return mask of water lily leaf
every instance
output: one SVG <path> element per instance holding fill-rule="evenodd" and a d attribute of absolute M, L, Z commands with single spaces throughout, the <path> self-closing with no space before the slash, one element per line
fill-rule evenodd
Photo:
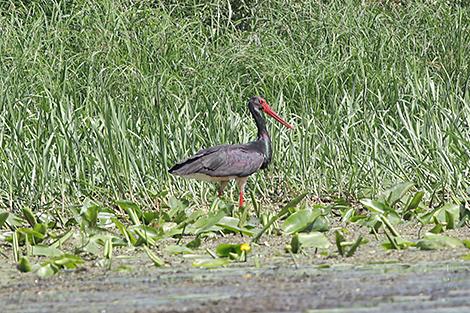
<path fill-rule="evenodd" d="M 451 248 L 455 248 L 462 247 L 464 243 L 458 239 L 451 237 L 429 233 L 427 233 L 423 239 L 419 240 L 416 244 L 417 247 L 422 250 L 433 250 Z"/>
<path fill-rule="evenodd" d="M 248 243 L 245 243 L 241 244 L 219 244 L 216 248 L 216 254 L 220 257 L 230 257 L 232 253 L 233 254 L 240 256 L 243 252 L 248 252 L 252 249 L 251 248 Z"/>
<path fill-rule="evenodd" d="M 301 249 L 301 247 L 299 239 L 298 233 L 295 233 L 292 237 L 290 245 L 287 246 L 287 250 L 289 250 L 293 253 L 297 254 Z"/>
<path fill-rule="evenodd" d="M 7 212 L 1 212 L 0 215 L 0 230 L 5 224 L 5 223 L 7 220 L 9 216 L 9 213 Z"/>
<path fill-rule="evenodd" d="M 401 250 L 406 249 L 413 246 L 416 246 L 416 243 L 406 240 L 400 237 L 390 236 L 386 234 L 389 241 L 387 242 L 382 243 L 382 247 L 387 250 L 394 250 L 392 249 Z"/>
<path fill-rule="evenodd" d="M 443 225 L 439 224 L 437 224 L 430 230 L 429 231 L 430 233 L 439 234 L 443 232 L 444 232 L 444 228 Z"/>
<path fill-rule="evenodd" d="M 181 210 L 185 208 L 186 206 L 184 202 L 180 200 L 173 196 L 170 196 L 168 200 L 168 207 L 173 210 Z"/>
<path fill-rule="evenodd" d="M 200 237 L 196 237 L 195 239 L 186 244 L 187 247 L 191 249 L 196 249 L 201 245 L 201 241 Z"/>
<path fill-rule="evenodd" d="M 75 268 L 79 265 L 84 263 L 84 262 L 81 257 L 80 257 L 76 255 L 68 254 L 67 253 L 60 256 L 53 257 L 47 262 L 53 264 L 61 268 L 73 269 Z"/>
<path fill-rule="evenodd" d="M 254 232 L 250 230 L 243 227 L 239 227 L 240 220 L 237 218 L 226 216 L 225 216 L 219 221 L 218 221 L 216 225 L 222 227 L 222 228 L 233 232 L 240 233 L 241 233 L 248 236 L 253 236 Z"/>
<path fill-rule="evenodd" d="M 98 213 L 101 207 L 98 205 L 94 204 L 90 204 L 83 207 L 80 214 L 82 218 L 82 225 L 92 228 L 94 228 L 97 226 L 98 218 Z"/>
<path fill-rule="evenodd" d="M 314 231 L 324 232 L 328 231 L 330 227 L 329 222 L 326 216 L 320 215 L 318 218 L 317 217 L 313 223 L 312 228 L 311 230 Z"/>
<path fill-rule="evenodd" d="M 157 212 L 152 211 L 148 211 L 143 213 L 143 219 L 145 224 L 148 225 L 153 221 L 159 217 L 161 215 Z"/>
<path fill-rule="evenodd" d="M 196 235 L 200 234 L 204 232 L 210 231 L 211 227 L 215 226 L 226 214 L 222 209 L 215 214 L 209 215 L 209 217 L 203 217 L 198 220 L 192 225 L 195 230 Z"/>
<path fill-rule="evenodd" d="M 382 202 L 375 200 L 367 199 L 364 199 L 360 200 L 360 202 L 363 206 L 369 210 L 374 213 L 382 214 L 389 209 L 387 205 Z"/>
<path fill-rule="evenodd" d="M 229 264 L 231 262 L 229 258 L 218 258 L 214 259 L 201 259 L 195 260 L 192 264 L 193 268 L 194 267 L 213 268 L 225 266 Z"/>
<path fill-rule="evenodd" d="M 51 264 L 46 264 L 42 266 L 36 271 L 36 273 L 39 277 L 46 278 L 54 275 L 58 270 L 59 269 Z"/>
<path fill-rule="evenodd" d="M 414 184 L 410 182 L 404 182 L 396 185 L 384 191 L 379 195 L 379 199 L 386 201 L 390 206 L 394 206 L 397 202 L 401 200 L 408 190 L 414 186 Z"/>
<path fill-rule="evenodd" d="M 288 213 L 290 209 L 295 207 L 296 206 L 306 197 L 308 193 L 304 192 L 292 200 L 282 208 L 278 214 L 270 219 L 258 233 L 253 237 L 252 242 L 257 242 L 266 231 L 270 228 L 272 224 Z"/>
<path fill-rule="evenodd" d="M 404 210 L 407 211 L 413 211 L 418 207 L 421 202 L 424 195 L 424 192 L 420 191 L 414 195 L 412 199 L 409 203 L 405 208 Z"/>
<path fill-rule="evenodd" d="M 51 246 L 41 245 L 36 245 L 32 246 L 32 255 L 39 256 L 45 256 L 50 257 L 62 255 L 63 253 L 62 251 L 56 248 Z"/>
<path fill-rule="evenodd" d="M 44 239 L 45 235 L 35 230 L 28 228 L 18 228 L 17 231 L 22 234 L 31 236 L 37 239 Z"/>
<path fill-rule="evenodd" d="M 171 245 L 164 248 L 165 253 L 172 254 L 170 255 L 185 254 L 189 254 L 193 253 L 193 250 L 185 246 L 173 245 Z"/>
<path fill-rule="evenodd" d="M 466 248 L 470 249 L 470 241 L 469 239 L 466 239 L 462 240 L 462 242 L 465 246 Z"/>
<path fill-rule="evenodd" d="M 19 260 L 17 267 L 20 272 L 31 272 L 32 268 L 28 258 L 24 256 L 22 256 Z"/>
<path fill-rule="evenodd" d="M 35 226 L 37 222 L 36 218 L 31 209 L 27 207 L 23 207 L 21 210 L 25 219 L 27 220 L 31 227 L 33 227 Z"/>
<path fill-rule="evenodd" d="M 290 215 L 284 222 L 282 226 L 282 230 L 287 234 L 291 234 L 302 231 L 314 221 L 321 214 L 321 210 L 313 210 L 309 208 L 307 209 L 300 210 Z"/>
<path fill-rule="evenodd" d="M 330 243 L 324 234 L 319 232 L 311 232 L 309 233 L 299 233 L 298 235 L 298 239 L 301 246 L 301 247 L 306 248 L 311 248 L 326 249 L 331 245 Z"/>
<path fill-rule="evenodd" d="M 450 203 L 443 206 L 442 209 L 444 212 L 446 224 L 446 229 L 454 229 L 457 224 L 458 224 L 460 216 L 460 209 L 459 205 Z"/>

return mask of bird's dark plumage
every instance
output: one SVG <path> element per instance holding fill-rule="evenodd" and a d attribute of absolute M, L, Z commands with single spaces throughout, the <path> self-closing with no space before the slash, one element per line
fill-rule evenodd
<path fill-rule="evenodd" d="M 169 171 L 172 174 L 183 176 L 189 176 L 197 173 L 213 177 L 245 177 L 252 174 L 262 167 L 265 158 L 262 149 L 257 148 L 256 142 L 251 142 L 246 144 L 230 145 L 221 145 L 201 150 L 193 156 L 173 166 Z"/>

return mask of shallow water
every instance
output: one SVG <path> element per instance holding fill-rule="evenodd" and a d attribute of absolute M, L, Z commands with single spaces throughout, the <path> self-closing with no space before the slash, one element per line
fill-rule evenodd
<path fill-rule="evenodd" d="M 67 272 L 48 279 L 38 279 L 32 274 L 11 276 L 13 272 L 2 275 L 9 278 L 0 285 L 0 306 L 3 312 L 217 312 L 308 312 L 312 313 L 337 312 L 397 312 L 401 311 L 422 312 L 470 312 L 470 262 L 440 262 L 416 264 L 377 264 L 361 265 L 337 264 L 327 268 L 316 266 L 269 266 L 261 268 L 247 267 L 232 267 L 212 270 L 200 269 L 161 269 L 142 267 L 130 273 L 104 272 L 99 271 Z"/>

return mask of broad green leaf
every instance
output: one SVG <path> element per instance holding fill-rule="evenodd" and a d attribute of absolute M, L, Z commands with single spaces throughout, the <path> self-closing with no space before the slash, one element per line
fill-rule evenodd
<path fill-rule="evenodd" d="M 199 247 L 201 244 L 201 240 L 199 236 L 198 235 L 195 239 L 186 244 L 187 247 L 191 249 L 195 249 L 199 248 Z"/>
<path fill-rule="evenodd" d="M 320 209 L 314 210 L 310 209 L 306 209 L 300 210 L 290 215 L 284 222 L 282 226 L 283 231 L 288 234 L 292 234 L 303 230 L 312 223 L 321 213 Z"/>
<path fill-rule="evenodd" d="M 301 247 L 306 248 L 311 248 L 326 249 L 331 245 L 330 243 L 324 234 L 319 232 L 312 232 L 308 233 L 299 233 L 298 235 L 298 239 Z"/>
<path fill-rule="evenodd" d="M 414 186 L 414 184 L 410 182 L 404 182 L 399 184 L 398 184 L 382 192 L 379 198 L 385 200 L 390 206 L 394 206 L 397 202 L 401 200 L 408 190 Z"/>
<path fill-rule="evenodd" d="M 466 239 L 462 240 L 462 242 L 465 246 L 466 248 L 470 249 L 470 241 L 469 239 Z"/>
<path fill-rule="evenodd" d="M 32 268 L 28 258 L 24 256 L 22 256 L 19 260 L 17 267 L 20 272 L 31 272 Z"/>
<path fill-rule="evenodd" d="M 33 230 L 38 232 L 41 233 L 44 237 L 47 233 L 48 228 L 47 224 L 43 223 L 36 223 L 33 228 Z"/>
<path fill-rule="evenodd" d="M 81 248 L 84 251 L 88 253 L 92 254 L 96 256 L 101 257 L 103 248 L 102 247 L 96 240 L 89 240 L 86 245 Z"/>
<path fill-rule="evenodd" d="M 417 247 L 422 250 L 433 250 L 451 248 L 455 248 L 462 247 L 464 243 L 458 239 L 451 237 L 429 233 L 427 233 L 423 239 L 419 240 L 416 244 Z"/>
<path fill-rule="evenodd" d="M 291 252 L 295 254 L 299 253 L 301 249 L 301 245 L 299 239 L 299 235 L 298 233 L 294 233 L 291 240 L 290 246 L 287 247 L 290 248 Z"/>
<path fill-rule="evenodd" d="M 95 204 L 92 204 L 83 208 L 82 207 L 81 215 L 83 219 L 84 225 L 82 226 L 86 226 L 91 228 L 95 228 L 97 225 L 98 217 L 98 213 L 101 207 L 100 206 Z"/>
<path fill-rule="evenodd" d="M 21 211 L 22 211 L 24 218 L 27 220 L 31 227 L 33 227 L 36 225 L 37 221 L 35 216 L 31 210 L 31 209 L 27 207 L 23 207 Z"/>
<path fill-rule="evenodd" d="M 76 255 L 68 254 L 67 253 L 60 256 L 53 257 L 48 261 L 52 263 L 54 263 L 53 264 L 63 268 L 72 269 L 76 268 L 77 266 L 84 263 L 84 262 L 81 257 L 80 257 Z"/>
<path fill-rule="evenodd" d="M 55 266 L 51 264 L 45 264 L 38 269 L 36 273 L 39 277 L 46 278 L 54 275 L 58 270 L 59 269 Z"/>
<path fill-rule="evenodd" d="M 136 246 L 137 242 L 137 238 L 135 238 L 134 234 L 131 233 L 124 224 L 120 222 L 117 218 L 113 218 L 112 220 L 120 232 L 124 237 L 128 245 Z"/>
<path fill-rule="evenodd" d="M 36 245 L 32 246 L 32 255 L 39 256 L 45 256 L 50 257 L 62 255 L 63 253 L 62 251 L 56 248 L 51 246 L 41 245 Z"/>
<path fill-rule="evenodd" d="M 216 248 L 216 254 L 220 257 L 228 257 L 232 254 L 238 255 L 239 256 L 244 252 L 248 252 L 252 249 L 251 248 L 247 243 L 242 243 L 244 244 L 219 244 Z"/>
<path fill-rule="evenodd" d="M 429 231 L 430 233 L 439 234 L 444 232 L 444 228 L 441 224 L 437 224 L 430 230 Z"/>
<path fill-rule="evenodd" d="M 405 208 L 405 211 L 413 211 L 418 207 L 421 202 L 424 195 L 424 192 L 420 191 L 418 192 L 417 192 L 409 203 Z"/>
<path fill-rule="evenodd" d="M 22 234 L 27 235 L 33 236 L 34 237 L 38 239 L 44 239 L 44 234 L 41 233 L 32 229 L 28 228 L 18 228 L 17 231 Z"/>
<path fill-rule="evenodd" d="M 200 219 L 193 224 L 193 228 L 195 228 L 195 234 L 197 235 L 210 230 L 211 227 L 216 225 L 226 214 L 222 209 L 215 214 L 213 214 L 208 217 L 204 217 Z"/>
<path fill-rule="evenodd" d="M 5 223 L 7 220 L 9 216 L 9 213 L 7 212 L 1 212 L 0 215 L 0 230 L 5 224 Z"/>
<path fill-rule="evenodd" d="M 414 242 L 408 241 L 400 237 L 396 237 L 387 235 L 387 236 L 389 240 L 390 241 L 382 243 L 382 247 L 383 247 L 387 250 L 399 250 L 406 249 L 413 246 L 417 246 Z"/>
<path fill-rule="evenodd" d="M 237 218 L 226 216 L 223 217 L 223 218 L 216 223 L 216 225 L 221 227 L 227 230 L 249 236 L 253 236 L 254 232 L 250 230 L 243 227 L 238 227 L 240 220 Z"/>
<path fill-rule="evenodd" d="M 325 232 L 329 230 L 330 228 L 329 222 L 327 217 L 322 215 L 319 216 L 319 217 L 314 220 L 311 231 L 312 230 L 313 231 Z"/>
<path fill-rule="evenodd" d="M 308 193 L 306 192 L 301 194 L 297 197 L 284 206 L 278 214 L 270 219 L 264 226 L 263 229 L 258 232 L 252 240 L 252 242 L 257 242 L 266 231 L 270 228 L 272 224 L 282 217 L 288 213 L 290 209 L 296 206 L 306 197 Z"/>
<path fill-rule="evenodd" d="M 217 258 L 215 259 L 201 259 L 195 260 L 192 264 L 193 268 L 194 267 L 213 268 L 226 266 L 226 265 L 230 264 L 230 259 L 228 258 Z"/>
<path fill-rule="evenodd" d="M 167 246 L 164 248 L 164 252 L 172 255 L 183 254 L 189 254 L 193 253 L 193 250 L 185 246 L 173 245 L 169 245 L 171 246 Z"/>
<path fill-rule="evenodd" d="M 460 213 L 460 209 L 459 205 L 451 203 L 445 205 L 440 209 L 444 211 L 444 218 L 446 222 L 446 229 L 452 229 L 459 223 Z"/>
<path fill-rule="evenodd" d="M 392 235 L 396 237 L 400 237 L 400 235 L 390 222 L 387 217 L 383 216 L 380 216 L 380 219 L 389 230 L 392 234 Z"/>
<path fill-rule="evenodd" d="M 367 199 L 364 199 L 360 200 L 360 202 L 363 206 L 369 210 L 374 213 L 383 214 L 388 209 L 387 205 L 381 202 L 376 200 Z"/>
<path fill-rule="evenodd" d="M 181 210 L 185 208 L 186 206 L 183 201 L 180 200 L 173 196 L 170 196 L 168 200 L 168 205 L 170 209 L 177 210 Z"/>

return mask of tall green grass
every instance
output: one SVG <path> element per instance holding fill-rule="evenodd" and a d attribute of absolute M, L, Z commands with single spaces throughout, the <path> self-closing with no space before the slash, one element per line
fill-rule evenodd
<path fill-rule="evenodd" d="M 64 206 L 86 197 L 102 199 L 127 198 L 150 202 L 153 194 L 167 189 L 176 194 L 186 193 L 203 200 L 215 191 L 206 184 L 172 178 L 166 171 L 174 162 L 204 147 L 216 144 L 246 142 L 255 136 L 255 127 L 246 108 L 246 100 L 253 95 L 263 95 L 277 112 L 296 127 L 294 131 L 285 130 L 270 121 L 269 129 L 273 138 L 275 157 L 270 169 L 253 179 L 249 187 L 265 200 L 276 201 L 292 191 L 307 190 L 316 195 L 330 194 L 360 197 L 402 180 L 410 180 L 431 194 L 466 198 L 470 174 L 470 7 L 461 1 L 408 1 L 400 6 L 393 1 L 207 1 L 70 1 L 2 1 L 0 16 L 0 207 L 16 208 L 23 206 Z"/>

